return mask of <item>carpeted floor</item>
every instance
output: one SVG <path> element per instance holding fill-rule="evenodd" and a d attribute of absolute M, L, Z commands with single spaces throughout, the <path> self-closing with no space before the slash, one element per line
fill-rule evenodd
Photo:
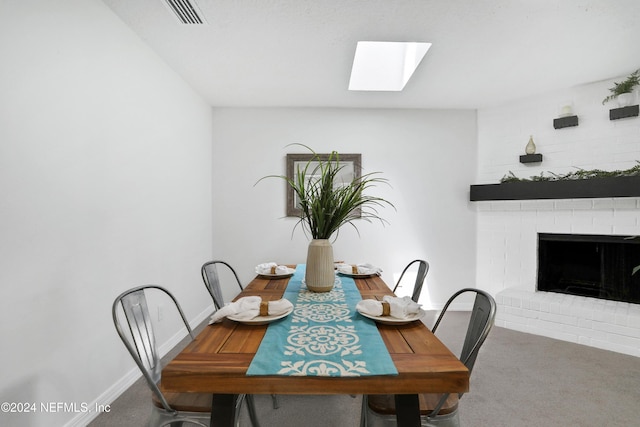
<path fill-rule="evenodd" d="M 460 403 L 461 425 L 469 427 L 609 427 L 618 426 L 623 427 L 640 425 L 640 358 L 500 328 L 494 327 L 480 353 L 471 377 L 470 392 L 464 395 Z M 262 427 L 355 427 L 359 425 L 361 398 L 348 396 L 278 396 L 279 408 L 273 409 L 270 396 L 259 396 L 255 398 Z M 141 378 L 111 405 L 111 413 L 103 413 L 91 423 L 90 427 L 117 426 L 145 426 L 150 410 L 150 392 Z M 466 325 L 466 313 L 452 312 L 437 334 L 457 355 Z M 428 326 L 434 322 L 434 312 L 423 319 Z M 244 413 L 240 425 L 249 426 L 248 417 Z M 166 357 L 174 357 L 176 349 Z"/>

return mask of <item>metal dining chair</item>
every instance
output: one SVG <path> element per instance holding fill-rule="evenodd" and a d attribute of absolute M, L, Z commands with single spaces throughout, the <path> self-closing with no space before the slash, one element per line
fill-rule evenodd
<path fill-rule="evenodd" d="M 417 303 L 419 299 L 422 290 L 423 284 L 429 269 L 429 263 L 423 260 L 417 259 L 408 264 L 402 272 L 393 290 L 394 294 L 398 288 L 402 287 L 402 280 L 405 274 L 414 264 L 418 264 L 418 268 L 414 285 L 411 298 L 413 301 Z"/>
<path fill-rule="evenodd" d="M 169 297 L 174 304 L 192 341 L 195 337 L 179 304 L 173 295 L 165 288 L 155 285 L 145 285 L 127 290 L 118 296 L 113 303 L 112 310 L 113 321 L 117 332 L 124 344 L 142 373 L 152 393 L 152 413 L 149 425 L 154 426 L 164 426 L 182 423 L 193 424 L 206 427 L 210 424 L 211 413 L 212 395 L 205 393 L 163 393 L 158 386 L 161 378 L 161 361 L 157 350 L 154 329 L 148 307 L 146 292 L 150 290 L 158 291 Z M 235 403 L 236 420 L 245 398 L 253 427 L 259 427 L 252 396 L 239 395 Z M 124 314 L 124 319 L 118 314 L 120 306 Z"/>
<path fill-rule="evenodd" d="M 466 288 L 458 291 L 451 296 L 443 308 L 432 330 L 435 333 L 452 302 L 462 295 L 470 293 L 475 294 L 475 299 L 459 359 L 465 364 L 471 375 L 479 350 L 486 339 L 495 321 L 496 305 L 494 298 L 485 291 L 471 288 Z M 419 394 L 421 421 L 421 426 L 459 427 L 458 399 L 462 397 L 463 393 L 455 394 Z M 396 414 L 395 399 L 393 395 L 365 395 L 363 398 L 361 420 L 361 427 L 389 427 L 396 426 Z"/>
<path fill-rule="evenodd" d="M 244 289 L 238 276 L 234 268 L 227 262 L 219 260 L 213 260 L 203 264 L 201 268 L 201 273 L 203 280 L 205 286 L 213 300 L 216 310 L 224 306 L 225 304 L 220 278 L 220 273 L 218 270 L 218 266 L 222 266 L 228 270 L 235 279 L 235 281 L 241 292 Z M 274 409 L 278 409 L 279 405 L 276 395 L 272 395 L 272 404 Z"/>

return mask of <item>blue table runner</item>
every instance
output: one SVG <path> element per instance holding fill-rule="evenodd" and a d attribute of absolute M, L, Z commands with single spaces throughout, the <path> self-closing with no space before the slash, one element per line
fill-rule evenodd
<path fill-rule="evenodd" d="M 331 292 L 317 293 L 309 291 L 303 283 L 305 272 L 305 265 L 298 265 L 295 272 L 288 285 L 283 297 L 292 302 L 294 306 L 293 312 L 287 317 L 270 324 L 257 352 L 248 368 L 247 375 L 320 376 L 336 376 L 345 377 L 379 375 L 397 375 L 398 373 L 374 322 L 357 313 L 355 306 L 362 298 L 352 278 L 338 276 Z"/>

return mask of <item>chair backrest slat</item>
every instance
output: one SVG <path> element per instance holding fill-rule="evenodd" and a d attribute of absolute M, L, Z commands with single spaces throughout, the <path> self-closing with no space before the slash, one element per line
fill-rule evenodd
<path fill-rule="evenodd" d="M 423 260 L 417 259 L 408 264 L 404 269 L 401 274 L 393 290 L 394 294 L 401 285 L 402 280 L 406 272 L 416 263 L 418 263 L 418 269 L 416 274 L 416 278 L 413 289 L 411 299 L 417 303 L 421 294 L 422 288 L 427 274 L 429 269 L 429 263 Z"/>
<path fill-rule="evenodd" d="M 237 274 L 230 264 L 229 264 L 224 261 L 214 260 L 215 261 L 210 261 L 204 264 L 201 269 L 201 273 L 204 283 L 214 302 L 216 309 L 219 309 L 225 305 L 224 297 L 222 291 L 222 286 L 220 280 L 220 275 L 218 271 L 218 266 L 221 265 L 226 266 L 233 275 L 240 290 L 244 289 L 243 288 Z"/>
<path fill-rule="evenodd" d="M 471 373 L 480 347 L 482 345 L 494 323 L 495 309 L 495 303 L 492 304 L 492 297 L 483 292 L 479 292 L 476 296 L 472 312 L 469 320 L 469 324 L 460 357 L 460 359 L 466 365 Z"/>
<path fill-rule="evenodd" d="M 156 285 L 145 285 L 125 291 L 116 298 L 112 307 L 112 315 L 115 327 L 122 341 L 143 374 L 150 388 L 167 411 L 174 411 L 160 390 L 158 384 L 161 378 L 161 361 L 156 346 L 156 341 L 153 326 L 149 312 L 145 291 L 149 289 L 157 289 L 171 298 L 191 338 L 195 338 L 192 330 L 180 306 L 174 296 L 168 290 Z M 122 316 L 118 316 L 119 306 L 122 307 L 130 336 L 125 333 Z"/>
<path fill-rule="evenodd" d="M 126 317 L 133 342 L 137 351 L 138 356 L 145 367 L 151 374 L 153 381 L 157 383 L 160 379 L 160 359 L 157 351 L 156 342 L 146 299 L 144 294 L 144 290 L 140 290 L 126 294 L 121 299 L 122 306 Z"/>

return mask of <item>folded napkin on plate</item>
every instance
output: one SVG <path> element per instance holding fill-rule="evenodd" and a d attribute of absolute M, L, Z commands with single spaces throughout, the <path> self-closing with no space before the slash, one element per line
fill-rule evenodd
<path fill-rule="evenodd" d="M 289 300 L 283 299 L 263 302 L 261 296 L 249 296 L 240 298 L 236 301 L 228 304 L 218 310 L 211 316 L 209 324 L 219 322 L 224 318 L 228 316 L 233 316 L 239 320 L 250 320 L 260 316 L 285 314 L 284 313 L 293 308 L 293 304 Z"/>
<path fill-rule="evenodd" d="M 256 273 L 261 274 L 289 274 L 290 272 L 289 268 L 283 265 L 279 265 L 274 262 L 269 262 L 267 263 L 263 263 L 256 266 Z"/>
<path fill-rule="evenodd" d="M 382 271 L 382 269 L 367 263 L 362 264 L 353 264 L 355 265 L 347 264 L 338 264 L 336 268 L 338 272 L 346 274 L 380 274 Z"/>
<path fill-rule="evenodd" d="M 416 303 L 407 296 L 401 298 L 389 296 L 384 296 L 382 301 L 371 299 L 365 299 L 358 302 L 356 306 L 357 311 L 372 316 L 390 316 L 395 318 L 402 319 L 409 317 L 418 313 L 420 309 L 421 305 Z"/>

